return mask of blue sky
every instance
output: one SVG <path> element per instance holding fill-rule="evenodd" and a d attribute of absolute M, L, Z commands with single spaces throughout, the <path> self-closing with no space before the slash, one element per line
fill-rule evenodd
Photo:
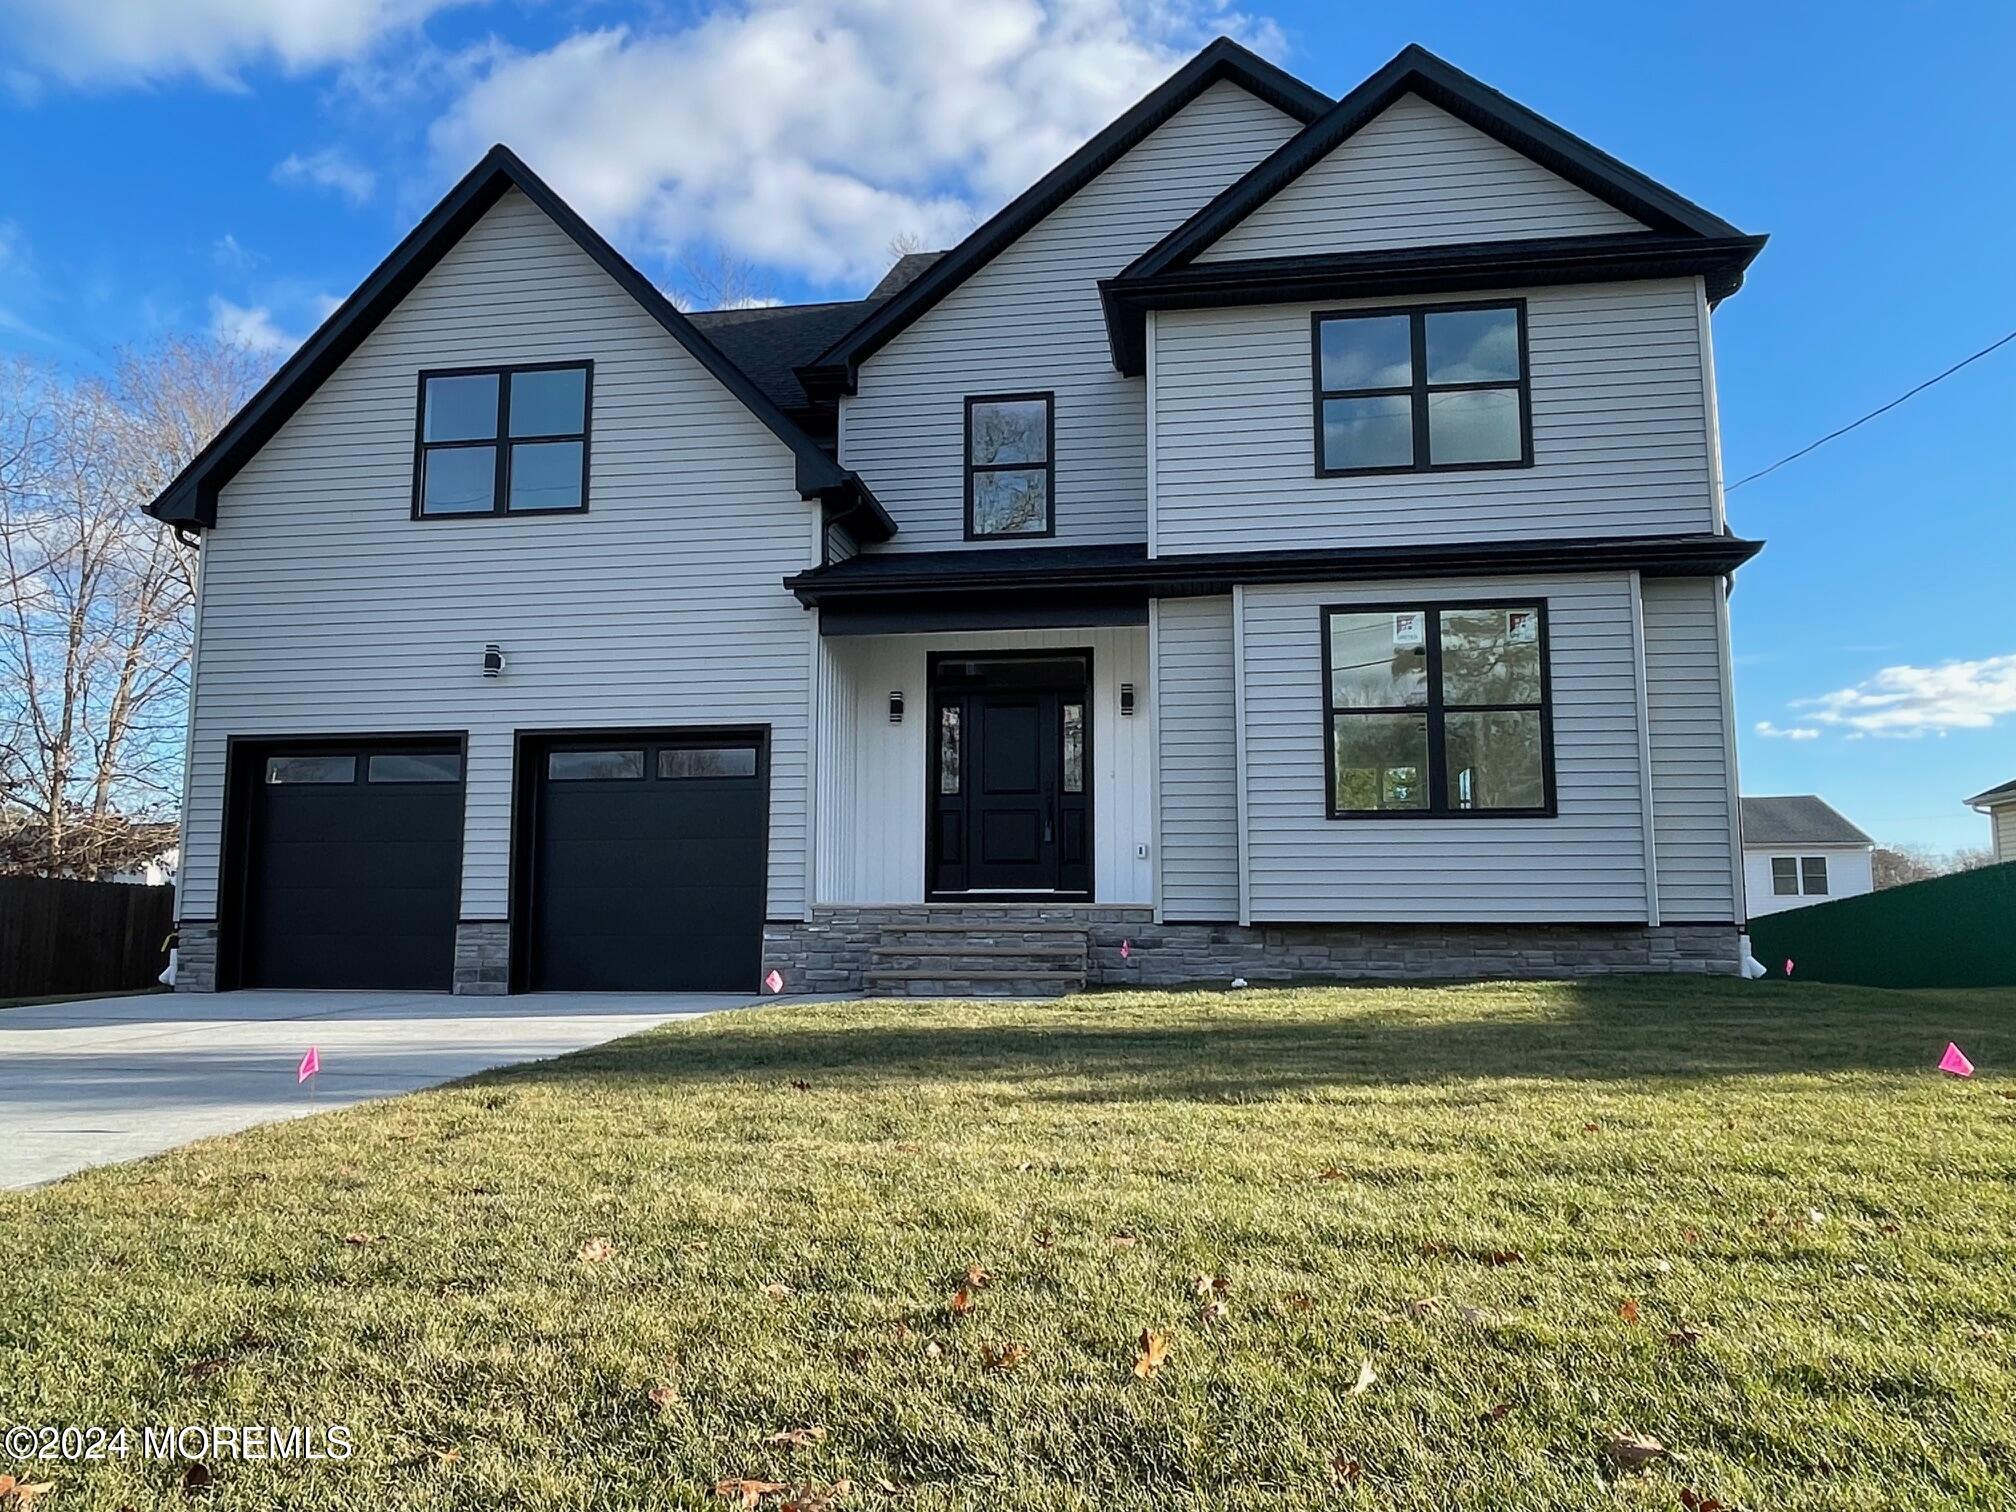
<path fill-rule="evenodd" d="M 279 355 L 357 282 L 490 140 L 505 137 L 651 274 L 672 289 L 694 287 L 723 256 L 752 267 L 759 291 L 785 300 L 859 294 L 903 232 L 939 246 L 1035 176 L 1213 33 L 1229 30 L 1333 95 L 1415 40 L 1746 228 L 1773 234 L 1745 289 L 1718 312 L 1715 329 L 1727 473 L 1739 479 L 2016 328 L 2016 198 L 2006 193 L 2016 142 L 2006 63 L 2016 52 L 2016 8 L 2001 4 L 1649 7 L 1250 3 L 1233 12 L 1208 0 L 791 0 L 715 6 L 438 0 L 194 0 L 168 7 L 151 0 L 0 0 L 0 353 L 92 368 L 121 346 L 176 332 L 220 331 Z M 1985 843 L 1986 827 L 1959 800 L 2016 775 L 2016 485 L 2002 451 L 2016 411 L 2016 343 L 1861 430 L 1731 496 L 1732 525 L 1771 544 L 1741 576 L 1734 607 L 1744 786 L 1749 793 L 1819 791 L 1877 836 L 1947 848 Z"/>

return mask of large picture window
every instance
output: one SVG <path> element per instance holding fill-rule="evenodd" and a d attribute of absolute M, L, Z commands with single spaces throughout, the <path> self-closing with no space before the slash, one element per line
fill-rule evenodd
<path fill-rule="evenodd" d="M 1492 304 L 1391 309 L 1316 315 L 1313 320 L 1316 472 L 1319 476 L 1529 466 L 1532 461 L 1529 382 L 1523 301 Z"/>
<path fill-rule="evenodd" d="M 1327 607 L 1322 617 L 1328 817 L 1551 816 L 1555 808 L 1545 603 L 1517 602 Z"/>
<path fill-rule="evenodd" d="M 966 537 L 971 540 L 1054 535 L 1054 405 L 1051 393 L 1032 393 L 969 397 L 966 401 Z"/>
<path fill-rule="evenodd" d="M 582 511 L 586 508 L 592 365 L 584 362 L 421 373 L 413 510 L 416 517 L 447 518 Z"/>

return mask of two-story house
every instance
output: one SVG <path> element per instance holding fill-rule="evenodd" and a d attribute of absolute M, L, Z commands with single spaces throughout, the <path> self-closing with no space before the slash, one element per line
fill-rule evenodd
<path fill-rule="evenodd" d="M 1336 101 L 1221 39 L 949 252 L 908 257 L 863 301 L 683 316 L 508 149 L 489 152 L 150 509 L 203 541 L 180 911 L 184 987 L 751 988 L 774 967 L 790 989 L 1023 990 L 1096 982 L 1736 968 L 1743 905 L 1726 591 L 1756 549 L 1725 524 L 1709 319 L 1763 244 L 1416 47 Z"/>

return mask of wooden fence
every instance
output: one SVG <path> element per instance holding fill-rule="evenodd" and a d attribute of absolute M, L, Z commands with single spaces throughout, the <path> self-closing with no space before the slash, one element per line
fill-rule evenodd
<path fill-rule="evenodd" d="M 0 877 L 0 999 L 145 989 L 154 985 L 167 960 L 163 942 L 171 928 L 174 894 L 173 887 L 25 877 Z"/>

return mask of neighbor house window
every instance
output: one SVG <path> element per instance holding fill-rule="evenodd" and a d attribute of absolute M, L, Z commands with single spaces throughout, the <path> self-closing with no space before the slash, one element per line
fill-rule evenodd
<path fill-rule="evenodd" d="M 462 517 L 578 511 L 586 508 L 592 364 L 574 363 L 421 373 L 414 509 L 422 517 Z"/>
<path fill-rule="evenodd" d="M 1829 893 L 1827 858 L 1823 856 L 1779 856 L 1771 858 L 1773 896 L 1825 896 Z"/>
<path fill-rule="evenodd" d="M 966 400 L 966 534 L 969 539 L 1051 536 L 1054 532 L 1054 397 L 1047 393 L 971 397 Z"/>
<path fill-rule="evenodd" d="M 1553 812 L 1551 714 L 1544 602 L 1332 607 L 1322 613 L 1329 817 L 1546 816 Z"/>
<path fill-rule="evenodd" d="M 1530 401 L 1523 301 L 1496 304 L 1319 314 L 1312 321 L 1317 475 L 1526 466 L 1531 464 Z"/>

